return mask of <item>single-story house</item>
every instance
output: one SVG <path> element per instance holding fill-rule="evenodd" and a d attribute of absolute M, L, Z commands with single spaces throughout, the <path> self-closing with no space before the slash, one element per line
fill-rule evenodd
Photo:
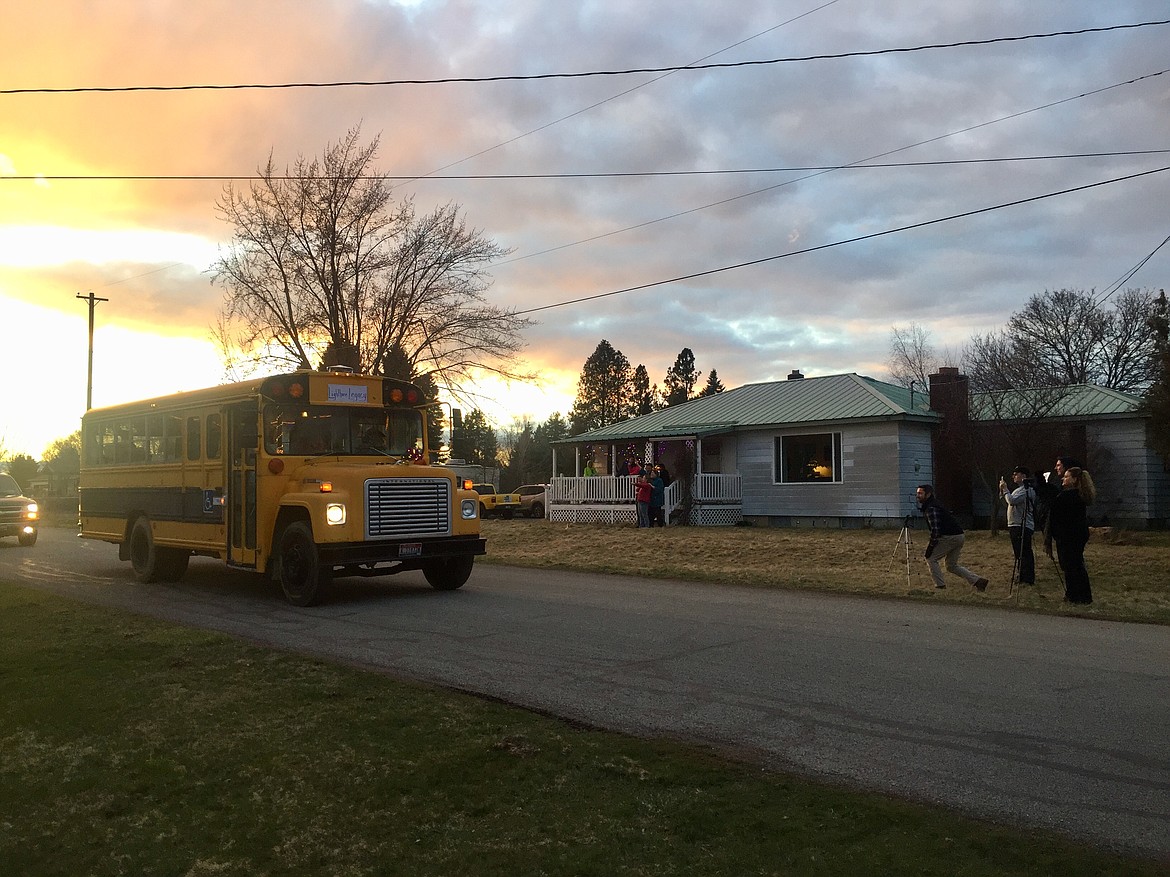
<path fill-rule="evenodd" d="M 931 440 L 941 415 L 930 409 L 928 394 L 854 374 L 806 378 L 796 370 L 784 381 L 746 385 L 554 442 L 554 472 L 563 454 L 573 454 L 573 470 L 579 477 L 588 461 L 599 474 L 593 478 L 553 478 L 548 509 L 554 520 L 632 520 L 632 485 L 603 483 L 627 458 L 666 465 L 674 481 L 667 496 L 667 511 L 697 524 L 727 524 L 745 520 L 776 525 L 843 527 L 900 525 L 915 509 L 914 487 L 933 478 Z M 607 505 L 629 503 L 629 513 L 604 516 Z"/>

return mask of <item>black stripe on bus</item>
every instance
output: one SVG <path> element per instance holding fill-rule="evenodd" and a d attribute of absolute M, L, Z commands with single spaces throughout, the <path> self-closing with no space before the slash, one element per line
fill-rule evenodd
<path fill-rule="evenodd" d="M 82 516 L 126 518 L 132 513 L 145 513 L 153 520 L 189 523 L 224 523 L 224 505 L 213 501 L 219 492 L 193 487 L 120 487 L 116 488 L 82 488 L 79 493 Z"/>

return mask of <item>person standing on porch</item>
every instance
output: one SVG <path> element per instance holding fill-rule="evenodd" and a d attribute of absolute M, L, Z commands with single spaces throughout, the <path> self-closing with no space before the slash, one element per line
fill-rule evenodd
<path fill-rule="evenodd" d="M 647 474 L 642 472 L 635 481 L 635 492 L 637 519 L 637 527 L 642 528 L 650 528 L 650 508 L 653 492 L 653 486 Z"/>
<path fill-rule="evenodd" d="M 583 472 L 583 477 L 591 477 L 596 475 L 593 465 L 592 461 L 586 461 Z"/>
<path fill-rule="evenodd" d="M 929 527 L 930 537 L 925 554 L 936 588 L 941 589 L 946 587 L 939 561 L 944 560 L 948 571 L 964 579 L 981 592 L 987 589 L 988 580 L 958 564 L 965 539 L 964 531 L 950 512 L 940 504 L 935 496 L 932 485 L 922 484 L 916 489 L 916 496 Z"/>
<path fill-rule="evenodd" d="M 664 527 L 665 486 L 657 466 L 648 471 L 648 477 L 652 486 L 652 493 L 650 503 L 650 526 Z"/>

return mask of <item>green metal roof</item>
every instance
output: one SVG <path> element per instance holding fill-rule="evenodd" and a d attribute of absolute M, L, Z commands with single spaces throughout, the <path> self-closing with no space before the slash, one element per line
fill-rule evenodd
<path fill-rule="evenodd" d="M 940 415 L 930 410 L 926 391 L 911 393 L 908 389 L 852 373 L 746 385 L 560 440 L 555 444 L 712 435 L 750 428 L 818 422 L 913 416 L 936 421 Z"/>
<path fill-rule="evenodd" d="M 1073 418 L 1137 415 L 1141 400 L 1138 396 L 1094 385 L 1083 384 L 1062 387 L 977 393 L 971 395 L 970 418 L 978 421 L 1001 420 Z"/>

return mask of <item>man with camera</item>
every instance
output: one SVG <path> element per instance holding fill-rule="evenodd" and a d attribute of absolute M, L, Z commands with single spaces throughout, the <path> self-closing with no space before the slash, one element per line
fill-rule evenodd
<path fill-rule="evenodd" d="M 1013 579 L 1020 584 L 1035 584 L 1035 563 L 1033 549 L 1033 538 L 1035 527 L 1036 492 L 1032 487 L 1029 469 L 1018 465 L 1012 472 L 1010 479 L 1000 478 L 1000 494 L 1007 505 L 1008 530 L 1013 550 L 1018 577 Z"/>
<path fill-rule="evenodd" d="M 925 554 L 936 588 L 945 588 L 945 583 L 939 561 L 945 560 L 946 570 L 964 579 L 979 591 L 986 591 L 988 580 L 958 564 L 965 539 L 964 531 L 952 514 L 937 501 L 932 484 L 921 484 L 916 491 L 916 497 L 930 530 L 930 537 Z"/>

